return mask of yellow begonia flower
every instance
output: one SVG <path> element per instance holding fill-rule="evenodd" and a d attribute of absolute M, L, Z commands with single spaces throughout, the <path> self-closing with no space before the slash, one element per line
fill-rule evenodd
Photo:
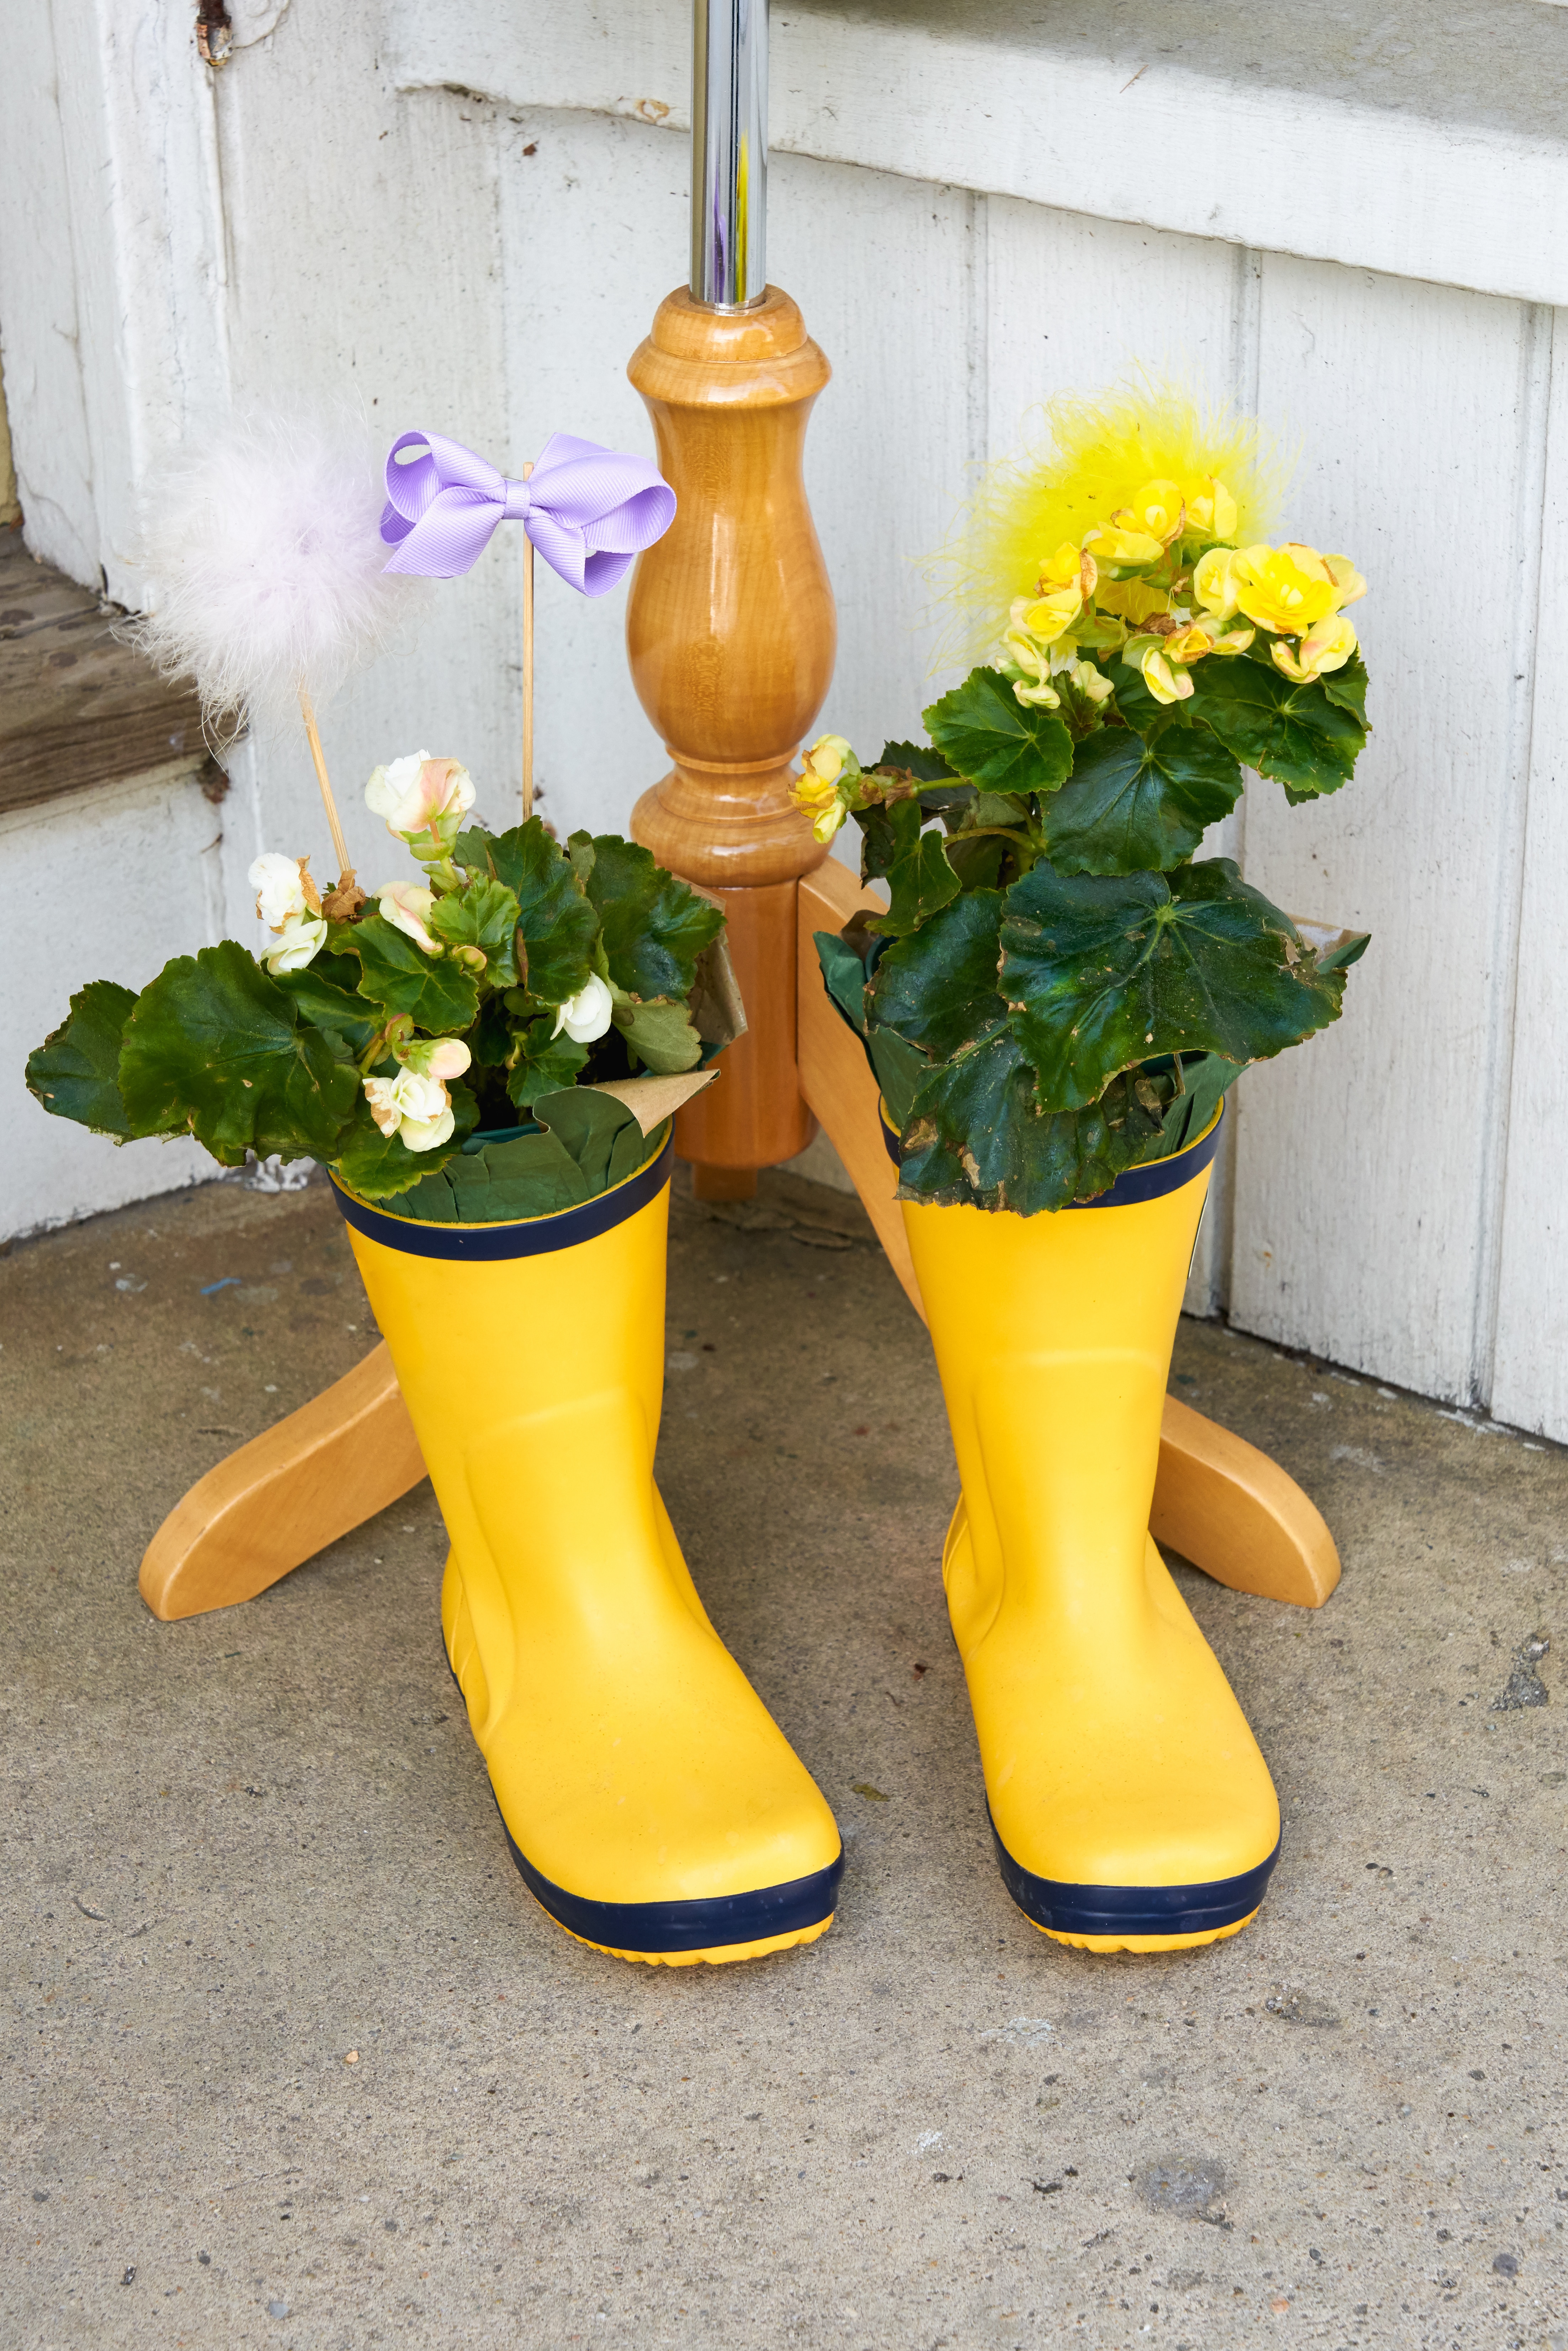
<path fill-rule="evenodd" d="M 824 784 L 836 785 L 847 760 L 852 757 L 852 747 L 847 738 L 832 734 L 823 734 L 802 755 L 803 773 Z"/>
<path fill-rule="evenodd" d="M 1083 597 L 1076 584 L 1053 590 L 1036 599 L 1018 599 L 1011 604 L 1009 616 L 1013 632 L 1023 631 L 1042 645 L 1051 644 L 1065 633 L 1078 619 L 1083 608 Z"/>
<path fill-rule="evenodd" d="M 1237 611 L 1240 584 L 1239 567 L 1241 559 L 1236 549 L 1215 547 L 1200 557 L 1192 575 L 1192 590 L 1195 600 L 1221 623 Z"/>
<path fill-rule="evenodd" d="M 1156 701 L 1167 705 L 1191 696 L 1194 691 L 1193 680 L 1186 669 L 1172 667 L 1160 646 L 1150 646 L 1144 652 L 1140 666 L 1145 684 Z"/>
<path fill-rule="evenodd" d="M 1135 492 L 1127 506 L 1114 509 L 1099 530 L 1086 535 L 1086 546 L 1092 540 L 1095 557 L 1118 566 L 1140 567 L 1155 562 L 1181 533 L 1186 524 L 1186 509 L 1179 486 L 1174 481 L 1158 479 L 1146 482 Z"/>
<path fill-rule="evenodd" d="M 1215 632 L 1201 622 L 1193 622 L 1166 636 L 1161 649 L 1169 663 L 1185 668 L 1202 659 L 1215 648 Z"/>
<path fill-rule="evenodd" d="M 1068 674 L 1072 686 L 1094 704 L 1102 704 L 1109 698 L 1113 692 L 1112 683 L 1094 663 L 1076 660 Z"/>
<path fill-rule="evenodd" d="M 1009 672 L 1016 671 L 1023 674 L 1012 679 L 1015 695 L 1021 705 L 1054 708 L 1060 707 L 1060 697 L 1051 684 L 1051 657 L 1049 650 L 1040 644 L 1034 636 L 1016 628 L 1004 634 L 1001 653 Z"/>
<path fill-rule="evenodd" d="M 1313 624 L 1296 648 L 1277 641 L 1270 649 L 1274 664 L 1288 677 L 1298 683 L 1308 683 L 1343 665 L 1357 650 L 1357 635 L 1352 624 L 1341 616 L 1331 613 Z"/>
<path fill-rule="evenodd" d="M 1097 580 L 1097 568 L 1092 554 L 1070 541 L 1063 541 L 1052 557 L 1042 559 L 1039 570 L 1038 593 L 1044 597 L 1053 590 L 1076 586 L 1085 601 L 1093 594 Z"/>
<path fill-rule="evenodd" d="M 1182 487 L 1186 514 L 1184 537 L 1225 541 L 1231 539 L 1237 527 L 1238 510 L 1236 500 L 1225 484 L 1213 475 L 1192 476 Z"/>
<path fill-rule="evenodd" d="M 1363 598 L 1367 593 L 1367 582 L 1347 558 L 1338 555 L 1325 555 L 1322 559 L 1333 579 L 1336 590 L 1336 609 L 1341 610 Z"/>
<path fill-rule="evenodd" d="M 1260 545 L 1241 550 L 1236 561 L 1237 604 L 1249 620 L 1276 634 L 1298 636 L 1336 607 L 1340 598 L 1335 580 L 1322 557 L 1314 549 L 1298 543 L 1288 543 L 1277 549 Z"/>
<path fill-rule="evenodd" d="M 850 743 L 841 736 L 824 734 L 802 756 L 802 774 L 791 789 L 791 797 L 811 821 L 814 837 L 822 843 L 831 842 L 848 814 L 845 789 L 851 791 L 861 771 Z"/>
<path fill-rule="evenodd" d="M 792 789 L 792 799 L 810 819 L 814 837 L 822 843 L 831 842 L 848 813 L 832 785 L 803 778 Z"/>
<path fill-rule="evenodd" d="M 1099 607 L 1125 620 L 1136 626 L 1157 615 L 1169 611 L 1170 601 L 1168 592 L 1155 589 L 1138 579 L 1103 584 L 1098 590 L 1097 601 Z"/>

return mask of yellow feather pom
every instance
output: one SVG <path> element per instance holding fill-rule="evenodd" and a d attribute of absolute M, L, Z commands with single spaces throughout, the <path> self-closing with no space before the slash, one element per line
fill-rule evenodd
<path fill-rule="evenodd" d="M 1258 422 L 1220 402 L 1200 403 L 1178 387 L 1137 377 L 1092 396 L 1062 394 L 1043 405 L 1044 433 L 1032 448 L 988 467 L 933 569 L 939 599 L 953 611 L 937 661 L 983 659 L 995 644 L 1015 598 L 1038 595 L 1041 570 L 1064 545 L 1082 546 L 1086 533 L 1132 507 L 1140 489 L 1178 486 L 1190 501 L 1203 483 L 1220 482 L 1236 507 L 1231 528 L 1206 533 L 1243 546 L 1265 538 L 1291 466 Z"/>

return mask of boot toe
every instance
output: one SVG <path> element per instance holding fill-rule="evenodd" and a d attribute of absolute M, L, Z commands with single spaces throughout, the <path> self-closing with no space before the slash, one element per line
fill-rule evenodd
<path fill-rule="evenodd" d="M 1183 1884 L 1132 1885 L 1075 1882 L 1036 1875 L 1009 1853 L 992 1819 L 991 1828 L 1002 1880 L 1015 1904 L 1042 1932 L 1092 1949 L 1166 1949 L 1216 1939 L 1243 1926 L 1260 1907 L 1279 1855 L 1278 1840 L 1262 1860 L 1228 1876 Z"/>
<path fill-rule="evenodd" d="M 616 1957 L 676 1965 L 748 1959 L 812 1940 L 832 1923 L 843 1864 L 841 1844 L 827 1865 L 787 1881 L 706 1897 L 625 1902 L 601 1899 L 570 1891 L 548 1879 L 519 1847 L 502 1814 L 502 1823 L 514 1863 L 533 1897 L 552 1919 L 578 1939 Z"/>

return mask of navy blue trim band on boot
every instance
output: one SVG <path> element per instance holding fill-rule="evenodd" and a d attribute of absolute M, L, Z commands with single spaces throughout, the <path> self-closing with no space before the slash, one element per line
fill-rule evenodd
<path fill-rule="evenodd" d="M 642 1169 L 610 1190 L 570 1208 L 513 1223 L 466 1226 L 430 1223 L 385 1214 L 331 1179 L 340 1214 L 352 1228 L 386 1248 L 413 1256 L 475 1262 L 506 1260 L 557 1251 L 595 1238 L 625 1221 L 653 1199 L 669 1181 L 673 1151 L 673 1123 L 664 1145 Z"/>
<path fill-rule="evenodd" d="M 843 1864 L 843 1852 L 831 1866 L 797 1880 L 728 1896 L 654 1903 L 609 1903 L 574 1895 L 550 1883 L 523 1855 L 501 1815 L 502 1824 L 516 1866 L 534 1897 L 556 1922 L 582 1940 L 613 1951 L 665 1957 L 754 1942 L 825 1924 L 834 1914 Z"/>
<path fill-rule="evenodd" d="M 990 1823 L 1002 1879 L 1014 1903 L 1034 1924 L 1053 1933 L 1089 1936 L 1158 1936 L 1210 1933 L 1242 1923 L 1260 1907 L 1279 1855 L 1280 1845 L 1256 1867 L 1227 1879 L 1184 1886 L 1142 1887 L 1086 1885 L 1049 1880 L 1028 1872 L 1008 1853 L 992 1820 Z"/>
<path fill-rule="evenodd" d="M 1105 1191 L 1089 1200 L 1065 1203 L 1066 1210 L 1092 1210 L 1133 1205 L 1161 1197 L 1182 1187 L 1209 1165 L 1215 1155 L 1226 1104 L 1222 1097 L 1218 1113 L 1202 1136 L 1174 1155 L 1124 1170 Z M 879 1119 L 888 1155 L 896 1165 L 902 1165 L 900 1138 L 879 1108 Z"/>

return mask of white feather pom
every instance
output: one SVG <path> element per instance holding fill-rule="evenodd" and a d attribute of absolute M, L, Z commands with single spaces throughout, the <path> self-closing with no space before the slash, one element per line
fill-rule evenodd
<path fill-rule="evenodd" d="M 300 691 L 322 705 L 352 671 L 382 650 L 410 607 L 409 580 L 383 570 L 391 550 L 379 537 L 384 494 L 382 455 L 361 426 L 318 417 L 255 413 L 237 418 L 164 468 L 151 486 L 143 551 L 150 611 L 134 632 L 136 641 L 166 675 L 193 678 L 208 719 L 221 726 L 242 711 L 269 728 L 296 718 Z"/>

